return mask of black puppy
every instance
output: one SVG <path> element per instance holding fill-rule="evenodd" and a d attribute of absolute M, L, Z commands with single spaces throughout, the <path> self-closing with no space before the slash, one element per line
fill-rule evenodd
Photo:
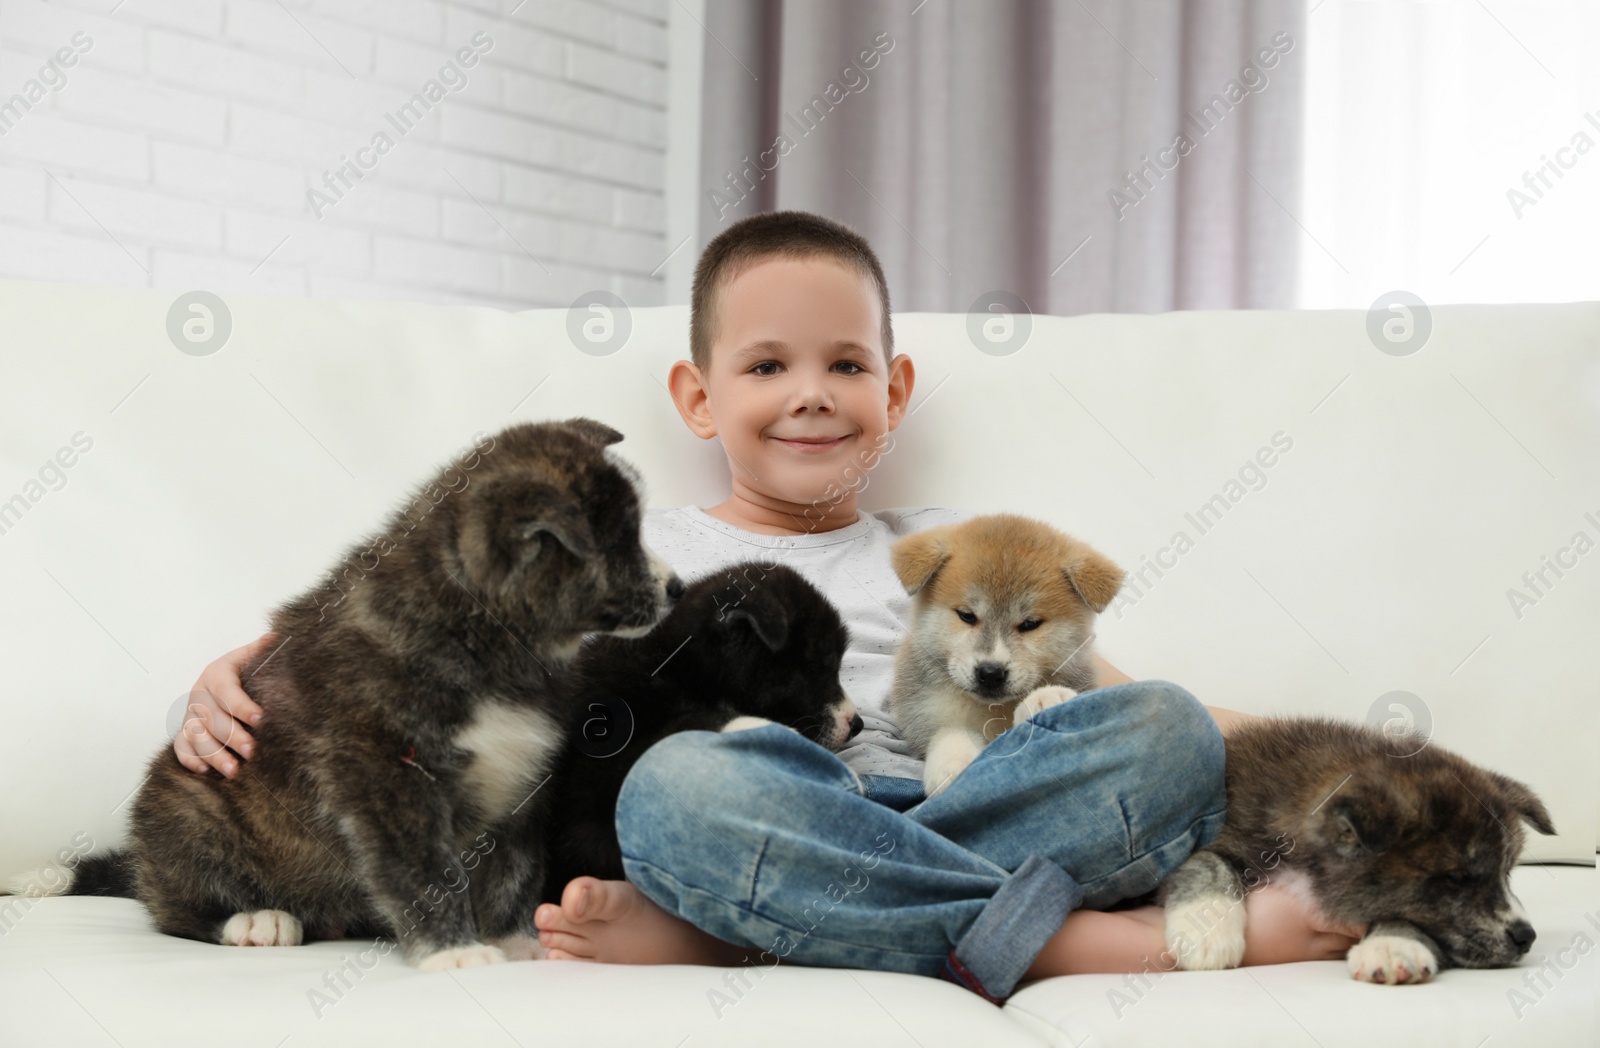
<path fill-rule="evenodd" d="M 636 640 L 601 635 L 585 640 L 568 679 L 566 744 L 548 787 L 554 791 L 546 827 L 548 869 L 543 900 L 557 903 L 566 884 L 578 874 L 622 880 L 624 871 L 613 818 L 623 779 L 639 756 L 659 739 L 681 730 L 736 730 L 776 721 L 834 751 L 861 729 L 862 721 L 840 683 L 840 669 L 849 634 L 836 609 L 814 586 L 791 568 L 752 561 L 737 564 L 692 582 L 668 616 L 650 634 Z"/>

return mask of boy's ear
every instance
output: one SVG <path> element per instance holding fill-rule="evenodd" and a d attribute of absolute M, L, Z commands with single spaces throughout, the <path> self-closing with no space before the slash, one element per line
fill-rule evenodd
<path fill-rule="evenodd" d="M 908 593 L 913 595 L 929 584 L 951 555 L 947 539 L 950 526 L 941 526 L 916 533 L 900 540 L 891 547 L 891 556 L 894 570 Z"/>
<path fill-rule="evenodd" d="M 1104 611 L 1119 590 L 1125 576 L 1123 571 L 1107 558 L 1085 544 L 1077 543 L 1076 557 L 1062 568 L 1069 583 L 1085 603 L 1097 613 Z"/>

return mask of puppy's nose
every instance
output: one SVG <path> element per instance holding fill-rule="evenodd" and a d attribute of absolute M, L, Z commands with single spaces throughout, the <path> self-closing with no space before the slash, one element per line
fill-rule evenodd
<path fill-rule="evenodd" d="M 1008 671 L 1005 665 L 996 662 L 980 663 L 976 669 L 976 676 L 979 687 L 988 690 L 1002 688 L 1007 679 Z"/>
<path fill-rule="evenodd" d="M 680 599 L 686 589 L 686 585 L 682 579 L 675 573 L 666 584 L 666 593 L 669 599 L 675 602 Z"/>
<path fill-rule="evenodd" d="M 1508 933 L 1518 948 L 1527 951 L 1536 938 L 1536 934 L 1531 924 L 1524 920 L 1516 920 L 1509 928 Z"/>
<path fill-rule="evenodd" d="M 854 714 L 851 718 L 847 738 L 853 737 L 861 731 L 864 725 L 862 717 L 858 714 Z"/>

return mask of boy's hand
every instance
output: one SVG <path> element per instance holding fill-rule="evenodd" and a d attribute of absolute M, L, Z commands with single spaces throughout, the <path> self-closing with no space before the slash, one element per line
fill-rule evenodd
<path fill-rule="evenodd" d="M 1309 960 L 1342 960 L 1349 950 L 1365 933 L 1365 927 L 1341 925 L 1318 913 L 1305 893 L 1291 889 L 1279 879 L 1270 881 L 1246 893 L 1246 945 L 1242 965 L 1272 964 Z"/>
<path fill-rule="evenodd" d="M 181 764 L 193 772 L 204 774 L 214 767 L 226 777 L 237 775 L 240 760 L 248 759 L 256 753 L 254 740 L 240 721 L 258 725 L 264 712 L 243 690 L 240 678 L 241 668 L 263 651 L 278 645 L 279 639 L 275 632 L 268 632 L 253 642 L 229 652 L 208 665 L 190 691 L 189 702 L 182 725 L 174 740 L 174 751 Z"/>

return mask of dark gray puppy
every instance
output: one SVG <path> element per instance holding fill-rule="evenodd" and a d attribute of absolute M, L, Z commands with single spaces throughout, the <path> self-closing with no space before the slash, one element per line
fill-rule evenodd
<path fill-rule="evenodd" d="M 1536 935 L 1509 886 L 1509 874 L 1523 848 L 1523 820 L 1545 835 L 1556 833 L 1545 806 L 1526 785 L 1478 766 L 1414 734 L 1390 735 L 1376 728 L 1323 718 L 1271 718 L 1239 727 L 1226 739 L 1226 818 L 1222 832 L 1163 881 L 1156 898 L 1165 906 L 1166 941 L 1179 967 L 1196 970 L 1234 967 L 1244 955 L 1245 893 L 1273 879 L 1302 896 L 1312 910 L 1333 922 L 1367 929 L 1346 957 L 1353 978 L 1378 983 L 1417 983 L 1448 967 L 1510 967 L 1527 952 Z"/>
<path fill-rule="evenodd" d="M 118 894 L 130 884 L 163 933 L 227 945 L 294 945 L 306 939 L 389 934 L 402 944 L 407 962 L 429 971 L 542 955 L 531 926 L 546 871 L 537 825 L 549 806 L 538 790 L 562 746 L 559 681 L 587 633 L 643 636 L 665 616 L 685 585 L 640 539 L 642 494 L 637 471 L 606 448 L 623 435 L 591 419 L 509 427 L 454 461 L 312 589 L 274 611 L 271 624 L 284 643 L 242 669 L 244 688 L 267 712 L 255 734 L 258 752 L 232 780 L 185 770 L 169 746 L 157 754 L 132 809 L 132 829 L 126 850 L 80 862 L 67 894 Z"/>
<path fill-rule="evenodd" d="M 625 879 L 614 817 L 623 780 L 639 756 L 666 735 L 685 730 L 732 731 L 778 723 L 833 751 L 860 731 L 863 723 L 839 678 L 849 639 L 848 628 L 828 598 L 792 567 L 746 560 L 693 580 L 671 613 L 647 636 L 633 640 L 601 635 L 586 640 L 567 679 L 566 748 L 558 760 L 550 787 L 553 797 L 545 828 L 550 867 L 543 898 L 558 903 L 567 882 L 581 873 L 605 879 Z"/>

